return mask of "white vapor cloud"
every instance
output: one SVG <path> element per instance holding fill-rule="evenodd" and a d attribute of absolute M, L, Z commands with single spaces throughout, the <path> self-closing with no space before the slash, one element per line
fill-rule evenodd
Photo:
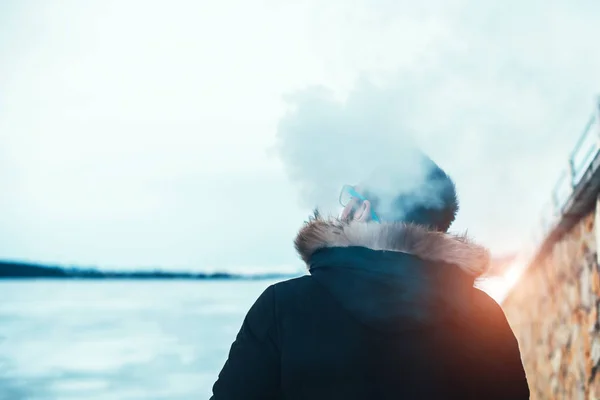
<path fill-rule="evenodd" d="M 403 2 L 397 9 L 399 17 L 386 8 L 387 16 L 366 12 L 365 20 L 376 16 L 387 22 L 404 20 L 422 12 L 421 21 L 431 21 L 443 35 L 438 36 L 423 28 L 415 28 L 411 37 L 417 41 L 432 38 L 407 60 L 393 53 L 394 46 L 388 45 L 382 57 L 395 60 L 388 67 L 363 74 L 379 86 L 365 86 L 360 79 L 346 98 L 346 104 L 364 100 L 364 107 L 346 107 L 344 113 L 316 97 L 317 90 L 313 90 L 313 99 L 306 105 L 306 93 L 294 106 L 311 111 L 284 126 L 281 136 L 295 138 L 296 159 L 283 149 L 291 178 L 301 180 L 305 204 L 324 204 L 339 187 L 340 182 L 357 182 L 357 175 L 371 166 L 370 161 L 392 160 L 391 151 L 399 149 L 403 140 L 410 136 L 448 172 L 456 182 L 461 208 L 454 230 L 468 232 L 498 253 L 517 250 L 529 239 L 560 171 L 566 167 L 567 157 L 596 106 L 595 97 L 600 87 L 600 55 L 590 52 L 600 29 L 589 17 L 600 9 L 596 3 L 589 2 L 578 7 L 555 3 L 548 6 L 530 3 L 513 7 L 471 2 L 453 2 L 439 12 L 416 11 Z M 353 140 L 353 120 L 358 120 L 364 135 L 361 140 Z M 348 166 L 343 154 L 363 153 L 354 166 Z M 396 27 L 384 23 L 379 29 L 392 35 Z M 329 129 L 332 118 L 349 124 Z M 371 143 L 387 143 L 378 151 L 373 149 Z"/>
<path fill-rule="evenodd" d="M 299 184 L 303 206 L 314 207 L 331 214 L 340 206 L 337 202 L 340 188 L 345 184 L 359 184 L 376 192 L 378 203 L 376 211 L 379 215 L 400 220 L 417 205 L 433 208 L 448 207 L 443 198 L 443 191 L 447 188 L 441 181 L 429 179 L 433 165 L 426 161 L 417 148 L 413 132 L 402 124 L 409 120 L 410 110 L 408 98 L 402 99 L 403 92 L 395 84 L 380 88 L 364 79 L 357 84 L 344 103 L 337 101 L 331 92 L 323 88 L 312 88 L 288 97 L 291 110 L 279 123 L 277 149 L 291 180 Z M 412 196 L 410 203 L 404 202 L 402 211 L 392 204 L 400 194 Z"/>

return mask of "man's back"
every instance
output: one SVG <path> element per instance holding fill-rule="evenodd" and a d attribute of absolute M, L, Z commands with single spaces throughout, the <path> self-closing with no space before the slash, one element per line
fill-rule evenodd
<path fill-rule="evenodd" d="M 459 399 L 528 398 L 528 390 L 518 353 L 517 343 L 507 325 L 502 328 L 502 320 L 478 317 L 485 326 L 464 325 L 464 321 L 454 321 L 397 332 L 379 332 L 359 322 L 332 298 L 330 294 L 310 276 L 273 286 L 275 306 L 283 315 L 275 318 L 280 319 L 281 373 L 281 391 L 284 399 Z M 502 312 L 497 305 L 482 292 L 473 289 L 473 298 L 487 304 L 479 311 L 494 314 L 494 318 L 503 318 Z M 512 356 L 501 349 L 512 346 Z M 284 318 L 292 314 L 295 318 Z"/>
<path fill-rule="evenodd" d="M 473 278 L 452 264 L 430 260 L 436 255 L 429 253 L 412 254 L 416 248 L 429 249 L 417 240 L 412 247 L 388 251 L 359 246 L 321 246 L 308 257 L 311 275 L 271 286 L 259 299 L 249 313 L 214 389 L 214 399 L 481 399 L 528 399 L 529 393 L 516 340 L 500 307 L 484 293 L 473 288 Z M 423 232 L 411 232 L 409 242 Z"/>

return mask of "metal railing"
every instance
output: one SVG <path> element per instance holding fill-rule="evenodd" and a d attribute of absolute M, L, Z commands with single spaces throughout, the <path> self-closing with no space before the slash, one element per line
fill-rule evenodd
<path fill-rule="evenodd" d="M 554 187 L 550 203 L 545 207 L 536 236 L 538 240 L 544 240 L 548 234 L 560 220 L 566 204 L 572 195 L 574 190 L 580 182 L 593 160 L 597 157 L 600 150 L 600 96 L 597 103 L 596 109 L 589 119 L 581 135 L 569 156 L 567 166 L 561 174 Z M 535 244 L 541 244 L 539 241 Z"/>
<path fill-rule="evenodd" d="M 566 168 L 559 177 L 553 189 L 550 200 L 545 204 L 540 221 L 532 233 L 532 240 L 526 243 L 512 268 L 514 270 L 508 272 L 509 277 L 504 282 L 509 286 L 504 288 L 504 293 L 497 299 L 501 301 L 521 274 L 533 260 L 535 255 L 551 232 L 557 227 L 563 217 L 565 207 L 590 166 L 600 152 L 600 97 L 598 97 L 596 108 L 587 123 L 583 132 L 569 156 Z"/>

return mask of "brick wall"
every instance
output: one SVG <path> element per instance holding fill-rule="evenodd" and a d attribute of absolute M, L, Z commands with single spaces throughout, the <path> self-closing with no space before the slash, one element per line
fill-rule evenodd
<path fill-rule="evenodd" d="M 600 358 L 600 326 L 598 322 L 598 308 L 600 304 L 600 277 L 596 253 L 595 218 L 593 211 L 570 230 L 537 265 L 531 265 L 502 304 L 508 319 L 518 339 L 531 391 L 531 399 L 600 399 L 600 373 L 596 374 Z"/>

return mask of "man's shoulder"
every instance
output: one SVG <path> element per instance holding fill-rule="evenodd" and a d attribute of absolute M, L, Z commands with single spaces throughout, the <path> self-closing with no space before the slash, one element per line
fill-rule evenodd
<path fill-rule="evenodd" d="M 476 314 L 482 318 L 487 319 L 496 319 L 500 318 L 504 320 L 506 319 L 504 312 L 500 304 L 484 291 L 480 289 L 473 287 L 472 301 Z"/>
<path fill-rule="evenodd" d="M 326 296 L 324 292 L 320 286 L 310 274 L 303 276 L 283 281 L 273 284 L 270 288 L 278 308 L 280 312 L 300 312 L 301 310 L 312 309 L 317 305 L 325 301 L 324 296 Z"/>
<path fill-rule="evenodd" d="M 304 275 L 298 277 L 292 278 L 275 283 L 271 286 L 278 289 L 282 289 L 305 286 L 312 284 L 312 275 Z"/>
<path fill-rule="evenodd" d="M 311 275 L 305 275 L 298 277 L 278 282 L 272 285 L 271 288 L 276 294 L 276 297 L 286 296 L 287 295 L 312 290 L 315 283 Z"/>
<path fill-rule="evenodd" d="M 500 304 L 482 290 L 474 288 L 472 297 L 473 311 L 471 318 L 472 326 L 476 327 L 476 331 L 486 339 L 492 342 L 496 340 L 503 342 L 516 340 L 514 334 L 507 318 Z"/>

